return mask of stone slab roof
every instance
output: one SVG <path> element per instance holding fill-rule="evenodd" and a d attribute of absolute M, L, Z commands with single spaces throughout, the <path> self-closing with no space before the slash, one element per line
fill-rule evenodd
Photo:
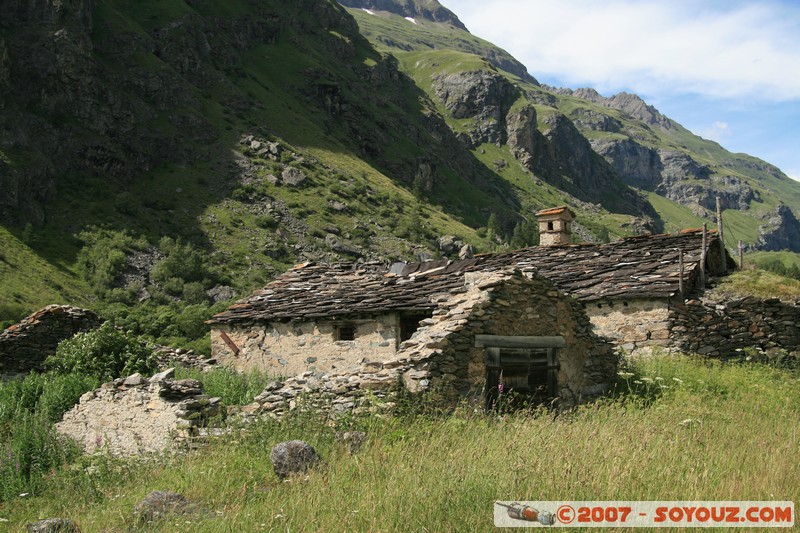
<path fill-rule="evenodd" d="M 391 265 L 375 263 L 301 264 L 285 273 L 265 287 L 213 317 L 210 323 L 239 323 L 340 317 L 396 311 L 433 311 L 440 296 L 464 290 L 464 275 L 469 272 L 493 271 L 511 267 L 526 272 L 535 272 L 551 280 L 557 288 L 584 302 L 615 299 L 666 298 L 678 292 L 680 285 L 680 254 L 683 258 L 685 287 L 692 287 L 698 274 L 702 248 L 702 235 L 698 230 L 674 235 L 652 235 L 633 237 L 607 244 L 584 244 L 532 247 L 509 252 L 486 254 L 459 261 L 448 260 Z M 717 240 L 713 232 L 709 237 L 709 246 Z"/>

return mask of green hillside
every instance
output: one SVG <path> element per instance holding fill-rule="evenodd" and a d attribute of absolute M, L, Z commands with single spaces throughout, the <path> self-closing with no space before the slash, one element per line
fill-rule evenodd
<path fill-rule="evenodd" d="M 0 321 L 10 321 L 47 303 L 87 304 L 141 332 L 165 331 L 166 323 L 146 317 L 176 317 L 192 306 L 196 321 L 228 297 L 244 295 L 298 261 L 426 259 L 454 253 L 440 246 L 439 237 L 451 236 L 479 252 L 537 243 L 532 224 L 536 209 L 567 204 L 577 213 L 575 240 L 599 241 L 650 231 L 671 231 L 715 221 L 707 202 L 723 193 L 727 235 L 763 249 L 782 249 L 792 242 L 800 188 L 776 169 L 747 155 L 731 154 L 662 117 L 651 123 L 618 101 L 543 87 L 510 54 L 464 30 L 437 2 L 395 2 L 397 13 L 437 13 L 439 22 L 415 14 L 413 23 L 400 14 L 343 7 L 326 0 L 247 2 L 80 0 L 10 11 L 0 21 L 0 178 L 8 193 L 0 198 Z M 663 158 L 665 150 L 678 170 L 688 168 L 697 174 L 658 182 L 626 174 L 617 167 L 642 166 L 637 157 Z"/>
<path fill-rule="evenodd" d="M 502 50 L 450 24 L 415 19 L 414 24 L 396 14 L 380 11 L 369 13 L 362 9 L 350 8 L 362 31 L 379 50 L 397 55 L 404 69 L 433 100 L 438 101 L 430 79 L 459 72 L 499 70 L 519 90 L 517 106 L 526 100 L 533 101 L 540 116 L 539 129 L 544 132 L 541 116 L 549 113 L 562 114 L 570 119 L 595 149 L 624 141 L 634 142 L 638 151 L 665 151 L 686 156 L 706 173 L 700 179 L 684 178 L 678 183 L 651 187 L 621 173 L 622 178 L 635 188 L 641 189 L 663 223 L 663 228 L 669 230 L 715 222 L 713 200 L 717 194 L 722 194 L 724 219 L 731 221 L 730 234 L 746 243 L 770 248 L 770 239 L 759 241 L 762 233 L 772 231 L 778 223 L 774 215 L 779 205 L 787 205 L 796 213 L 800 212 L 800 185 L 769 164 L 747 155 L 730 153 L 714 142 L 703 139 L 653 110 L 657 123 L 651 123 L 595 94 L 584 99 L 582 91 L 562 91 L 540 86 L 533 80 L 525 80 L 503 69 L 502 62 L 493 60 Z M 436 108 L 445 116 L 454 132 L 469 128 L 469 121 L 448 116 L 448 111 L 440 105 Z M 591 123 L 595 119 L 602 117 L 604 124 Z M 725 200 L 739 203 L 734 206 L 726 205 Z M 616 235 L 615 228 L 608 229 Z"/>

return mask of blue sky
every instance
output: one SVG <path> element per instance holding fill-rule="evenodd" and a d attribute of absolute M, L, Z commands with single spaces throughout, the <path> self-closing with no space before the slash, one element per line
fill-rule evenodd
<path fill-rule="evenodd" d="M 472 33 L 501 46 L 522 62 L 539 82 L 562 87 L 592 87 L 607 96 L 623 91 L 638 94 L 665 114 L 702 137 L 716 141 L 732 152 L 746 152 L 778 166 L 787 174 L 800 181 L 800 1 L 750 1 L 738 0 L 439 0 L 456 14 Z"/>

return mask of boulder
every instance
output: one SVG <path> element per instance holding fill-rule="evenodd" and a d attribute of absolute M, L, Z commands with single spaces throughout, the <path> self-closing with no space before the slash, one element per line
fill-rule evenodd
<path fill-rule="evenodd" d="M 208 510 L 188 500 L 181 494 L 168 491 L 164 491 L 156 490 L 151 492 L 134 507 L 133 513 L 135 521 L 138 525 L 141 525 L 174 515 L 211 515 Z"/>
<path fill-rule="evenodd" d="M 281 442 L 273 447 L 270 456 L 274 471 L 279 478 L 283 479 L 295 474 L 301 474 L 306 472 L 319 463 L 321 459 L 313 447 L 305 441 L 299 440 L 293 440 L 291 441 Z"/>
<path fill-rule="evenodd" d="M 80 530 L 76 524 L 70 519 L 57 518 L 50 518 L 27 524 L 27 533 L 80 533 Z"/>

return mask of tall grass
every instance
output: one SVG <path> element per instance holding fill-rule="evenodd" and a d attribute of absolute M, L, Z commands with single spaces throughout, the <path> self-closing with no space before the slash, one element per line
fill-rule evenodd
<path fill-rule="evenodd" d="M 270 380 L 268 375 L 257 370 L 241 373 L 229 367 L 216 368 L 209 372 L 186 368 L 176 368 L 176 379 L 192 378 L 203 382 L 205 393 L 213 397 L 220 397 L 226 405 L 244 405 L 252 402 L 255 397 L 263 392 Z"/>
<path fill-rule="evenodd" d="M 64 441 L 57 436 L 52 424 L 59 420 L 65 412 L 75 404 L 83 393 L 98 386 L 98 379 L 75 374 L 58 375 L 33 373 L 25 377 L 0 383 L 0 502 L 18 498 L 20 494 L 35 494 L 41 491 L 46 483 L 44 478 L 47 474 L 69 462 L 78 456 L 78 450 L 72 443 Z"/>
<path fill-rule="evenodd" d="M 218 513 L 216 517 L 180 517 L 154 525 L 154 531 L 471 531 L 492 529 L 493 500 L 696 500 L 799 500 L 800 380 L 797 373 L 758 365 L 727 365 L 688 359 L 654 359 L 623 373 L 616 396 L 560 414 L 544 411 L 489 416 L 465 406 L 449 416 L 414 414 L 398 417 L 364 416 L 333 422 L 310 413 L 298 413 L 282 421 L 266 420 L 192 453 L 149 463 L 117 463 L 100 457 L 51 477 L 51 489 L 41 496 L 0 504 L 0 517 L 19 527 L 40 516 L 69 516 L 86 531 L 118 531 L 130 527 L 133 505 L 151 490 L 174 490 Z M 291 438 L 307 439 L 323 456 L 326 464 L 304 477 L 281 483 L 272 472 L 268 454 L 273 444 Z M 335 438 L 335 432 L 355 428 L 365 430 L 370 438 L 363 451 L 351 456 Z"/>

